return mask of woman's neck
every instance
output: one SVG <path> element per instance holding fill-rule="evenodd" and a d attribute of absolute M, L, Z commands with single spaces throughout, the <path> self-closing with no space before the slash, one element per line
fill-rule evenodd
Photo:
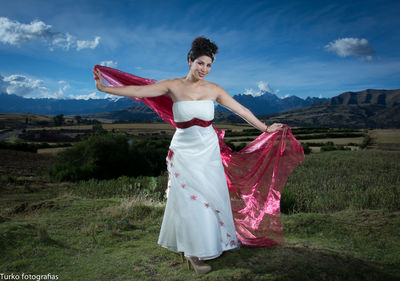
<path fill-rule="evenodd" d="M 186 81 L 192 83 L 192 84 L 196 84 L 200 82 L 201 80 L 196 78 L 189 72 L 185 78 Z"/>

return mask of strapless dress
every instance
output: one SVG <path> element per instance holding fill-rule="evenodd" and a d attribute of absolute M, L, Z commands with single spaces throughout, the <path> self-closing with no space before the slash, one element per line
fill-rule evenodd
<path fill-rule="evenodd" d="M 223 251 L 238 249 L 239 245 L 236 234 L 226 177 L 221 157 L 218 137 L 212 125 L 214 117 L 214 102 L 210 100 L 195 100 L 193 101 L 178 101 L 173 104 L 173 115 L 177 128 L 171 142 L 168 154 L 166 159 L 169 177 L 168 181 L 166 206 L 159 236 L 158 244 L 174 252 L 184 252 L 185 256 L 195 256 L 202 260 L 212 259 L 221 255 Z"/>

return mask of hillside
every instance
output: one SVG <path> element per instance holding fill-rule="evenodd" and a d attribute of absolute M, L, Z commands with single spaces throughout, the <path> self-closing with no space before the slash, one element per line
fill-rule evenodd
<path fill-rule="evenodd" d="M 354 128 L 400 128 L 400 90 L 368 90 L 357 92 L 346 92 L 340 95 L 321 102 L 316 103 L 310 106 L 277 114 L 261 115 L 260 118 L 268 124 L 275 122 L 287 123 L 291 126 L 316 126 L 331 127 Z"/>

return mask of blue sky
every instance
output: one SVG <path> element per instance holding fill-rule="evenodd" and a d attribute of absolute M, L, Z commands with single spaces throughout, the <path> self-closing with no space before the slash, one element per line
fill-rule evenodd
<path fill-rule="evenodd" d="M 0 0 L 0 92 L 28 97 L 81 98 L 99 98 L 107 96 L 95 90 L 91 72 L 94 65 L 102 63 L 136 75 L 159 80 L 185 76 L 188 70 L 186 55 L 194 38 L 202 35 L 208 37 L 220 47 L 211 72 L 205 79 L 220 85 L 232 95 L 243 93 L 258 95 L 261 89 L 269 90 L 281 98 L 290 95 L 301 97 L 332 97 L 346 91 L 358 91 L 370 88 L 379 89 L 400 89 L 400 16 L 400 1 L 372 1 L 366 0 L 340 1 L 222 1 L 137 1 L 15 0 Z"/>

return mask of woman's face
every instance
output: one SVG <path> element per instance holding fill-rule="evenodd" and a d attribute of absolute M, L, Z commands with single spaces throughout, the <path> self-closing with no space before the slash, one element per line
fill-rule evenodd
<path fill-rule="evenodd" d="M 189 59 L 190 71 L 195 78 L 199 79 L 204 79 L 206 75 L 210 72 L 212 63 L 212 59 L 209 57 L 204 55 L 195 59 L 193 62 Z"/>

